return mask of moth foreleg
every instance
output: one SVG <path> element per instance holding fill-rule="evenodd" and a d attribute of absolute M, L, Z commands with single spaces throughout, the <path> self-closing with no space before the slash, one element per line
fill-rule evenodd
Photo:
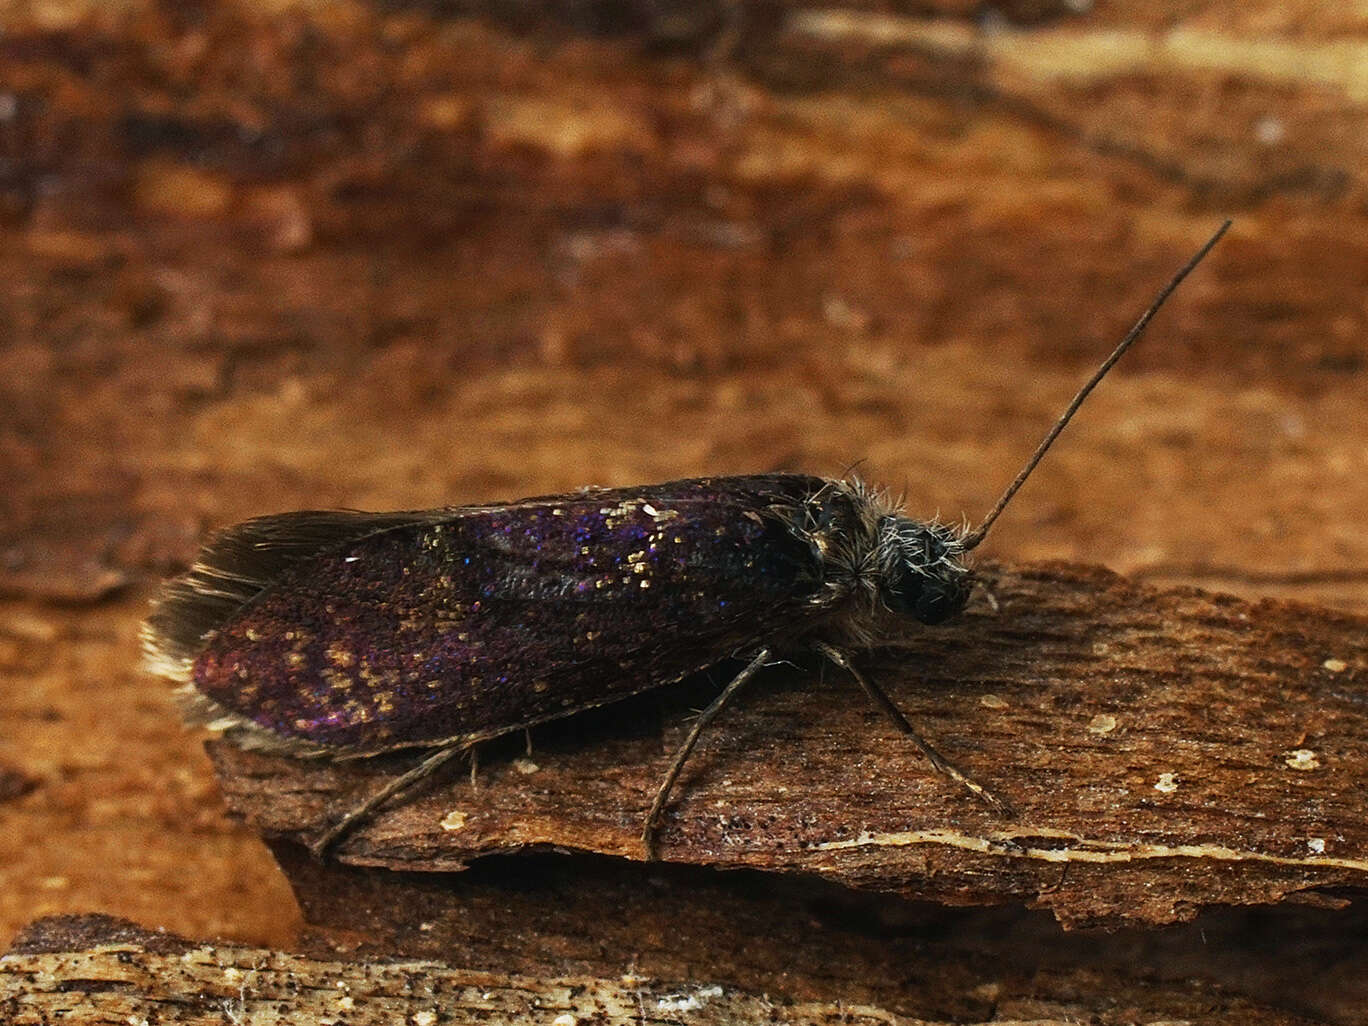
<path fill-rule="evenodd" d="M 842 651 L 818 641 L 813 647 L 830 661 L 850 674 L 875 703 L 886 713 L 901 733 L 912 741 L 937 771 L 958 783 L 978 798 L 1006 815 L 1014 814 L 1008 804 L 960 770 L 940 753 L 933 745 L 920 735 L 886 693 L 858 670 Z"/>
<path fill-rule="evenodd" d="M 642 838 L 647 861 L 654 861 L 658 856 L 655 834 L 659 826 L 659 821 L 671 791 L 703 731 L 734 696 L 765 664 L 770 658 L 770 650 L 762 649 L 733 679 L 699 716 L 689 734 L 677 752 L 659 787 L 643 825 Z"/>

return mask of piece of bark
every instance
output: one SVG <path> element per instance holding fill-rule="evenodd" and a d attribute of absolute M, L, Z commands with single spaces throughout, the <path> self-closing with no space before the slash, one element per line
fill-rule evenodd
<path fill-rule="evenodd" d="M 340 939 L 354 958 L 434 958 L 472 968 L 534 976 L 575 974 L 612 977 L 627 965 L 639 976 L 712 982 L 799 1000 L 876 1006 L 916 1018 L 972 1022 L 1035 1004 L 1077 1000 L 1095 1007 L 1102 993 L 1120 998 L 1145 983 L 1182 983 L 1190 994 L 1212 995 L 1211 1008 L 1227 1007 L 1236 996 L 1250 1003 L 1357 1026 L 1368 1003 L 1368 981 L 1360 939 L 1368 929 L 1368 905 L 1326 895 L 1323 907 L 1291 902 L 1275 908 L 1219 908 L 1164 930 L 1135 927 L 1104 931 L 1065 931 L 1048 912 L 1021 907 L 955 908 L 855 891 L 808 876 L 629 862 L 601 856 L 523 855 L 483 859 L 461 873 L 392 873 L 319 862 L 292 843 L 277 842 L 272 849 L 292 880 L 307 922 L 325 924 L 306 931 L 302 950 L 332 958 Z"/>
<path fill-rule="evenodd" d="M 1272 600 L 1256 604 L 1192 589 L 1155 590 L 1096 568 L 1053 564 L 986 570 L 987 590 L 956 625 L 913 631 L 859 660 L 944 753 L 1014 806 L 1014 816 L 998 814 L 935 773 L 838 672 L 771 671 L 707 733 L 679 781 L 660 833 L 662 857 L 670 862 L 808 873 L 854 887 L 952 903 L 1033 902 L 1072 925 L 1188 920 L 1204 905 L 1272 903 L 1294 893 L 1368 884 L 1368 837 L 1359 797 L 1368 785 L 1368 719 L 1361 687 L 1368 671 L 1368 623 L 1357 617 Z M 486 746 L 475 782 L 451 770 L 386 808 L 339 844 L 335 857 L 354 865 L 435 871 L 458 869 L 483 856 L 539 847 L 641 858 L 641 820 L 695 706 L 714 693 L 720 679 L 648 695 L 536 730 L 530 756 L 511 743 Z M 218 741 L 211 748 L 230 807 L 268 836 L 306 840 L 414 762 L 412 756 L 347 762 L 301 761 L 252 753 Z"/>
<path fill-rule="evenodd" d="M 0 1010 L 7 1024 L 250 1023 L 334 1024 L 541 1023 L 568 1026 L 586 1021 L 598 1024 L 775 1022 L 782 1023 L 932 1023 L 943 1020 L 897 1015 L 877 1006 L 755 993 L 715 982 L 651 980 L 629 970 L 614 977 L 577 976 L 539 977 L 466 969 L 438 960 L 369 960 L 296 954 L 238 945 L 193 942 L 99 915 L 38 921 L 22 933 L 0 964 Z M 1297 1026 L 1319 1021 L 1182 981 L 1166 984 L 1084 972 L 1055 982 L 1058 998 L 1017 999 L 993 993 L 985 1016 L 954 1019 L 956 1023 L 1028 1021 L 1039 1026 L 1089 1021 L 1100 1025 L 1163 1021 L 1250 1026 Z"/>

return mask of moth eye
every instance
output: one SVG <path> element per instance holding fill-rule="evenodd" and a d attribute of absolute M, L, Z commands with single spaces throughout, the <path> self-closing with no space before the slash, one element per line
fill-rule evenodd
<path fill-rule="evenodd" d="M 963 610 L 968 601 L 969 586 L 966 572 L 958 560 L 957 540 L 954 533 L 936 524 L 923 524 L 898 516 L 890 516 L 880 523 L 881 597 L 886 607 L 895 612 L 912 616 L 924 624 L 937 624 L 953 617 Z"/>
<path fill-rule="evenodd" d="M 885 590 L 884 599 L 889 608 L 896 612 L 910 615 L 923 624 L 932 625 L 941 623 L 959 614 L 967 604 L 968 590 L 961 581 L 915 574 L 908 574 L 895 584 Z"/>
<path fill-rule="evenodd" d="M 930 581 L 922 590 L 915 603 L 914 614 L 919 621 L 928 625 L 935 625 L 952 618 L 965 608 L 969 592 L 957 582 Z"/>

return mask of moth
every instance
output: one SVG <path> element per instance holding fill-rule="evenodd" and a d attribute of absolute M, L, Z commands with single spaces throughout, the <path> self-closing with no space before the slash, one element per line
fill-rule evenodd
<path fill-rule="evenodd" d="M 1142 333 L 1158 309 L 1229 228 L 1228 220 L 1173 278 L 1074 398 L 988 515 L 971 531 L 910 517 L 860 482 L 789 473 L 699 478 L 631 488 L 592 488 L 511 503 L 387 513 L 300 511 L 256 518 L 213 535 L 190 570 L 164 587 L 143 630 L 147 664 L 180 685 L 189 719 L 224 733 L 241 745 L 305 758 L 356 759 L 407 749 L 430 749 L 428 756 L 330 826 L 310 845 L 318 855 L 376 808 L 479 742 L 658 688 L 737 657 L 745 664 L 695 722 L 658 787 L 642 828 L 646 856 L 656 857 L 655 834 L 678 776 L 703 732 L 728 702 L 779 650 L 814 649 L 847 672 L 938 770 L 990 805 L 1006 804 L 944 759 L 846 653 L 874 644 L 894 622 L 941 623 L 965 609 L 974 579 L 966 560 L 1096 385 Z"/>

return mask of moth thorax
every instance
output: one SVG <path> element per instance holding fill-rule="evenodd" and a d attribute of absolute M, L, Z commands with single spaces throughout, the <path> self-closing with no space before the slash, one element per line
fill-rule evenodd
<path fill-rule="evenodd" d="M 877 527 L 876 556 L 879 569 L 879 592 L 882 602 L 892 611 L 912 616 L 924 624 L 940 623 L 960 613 L 967 604 L 971 587 L 970 575 L 962 560 L 963 552 L 957 532 L 943 525 L 916 521 L 899 515 L 887 515 L 880 518 Z"/>

